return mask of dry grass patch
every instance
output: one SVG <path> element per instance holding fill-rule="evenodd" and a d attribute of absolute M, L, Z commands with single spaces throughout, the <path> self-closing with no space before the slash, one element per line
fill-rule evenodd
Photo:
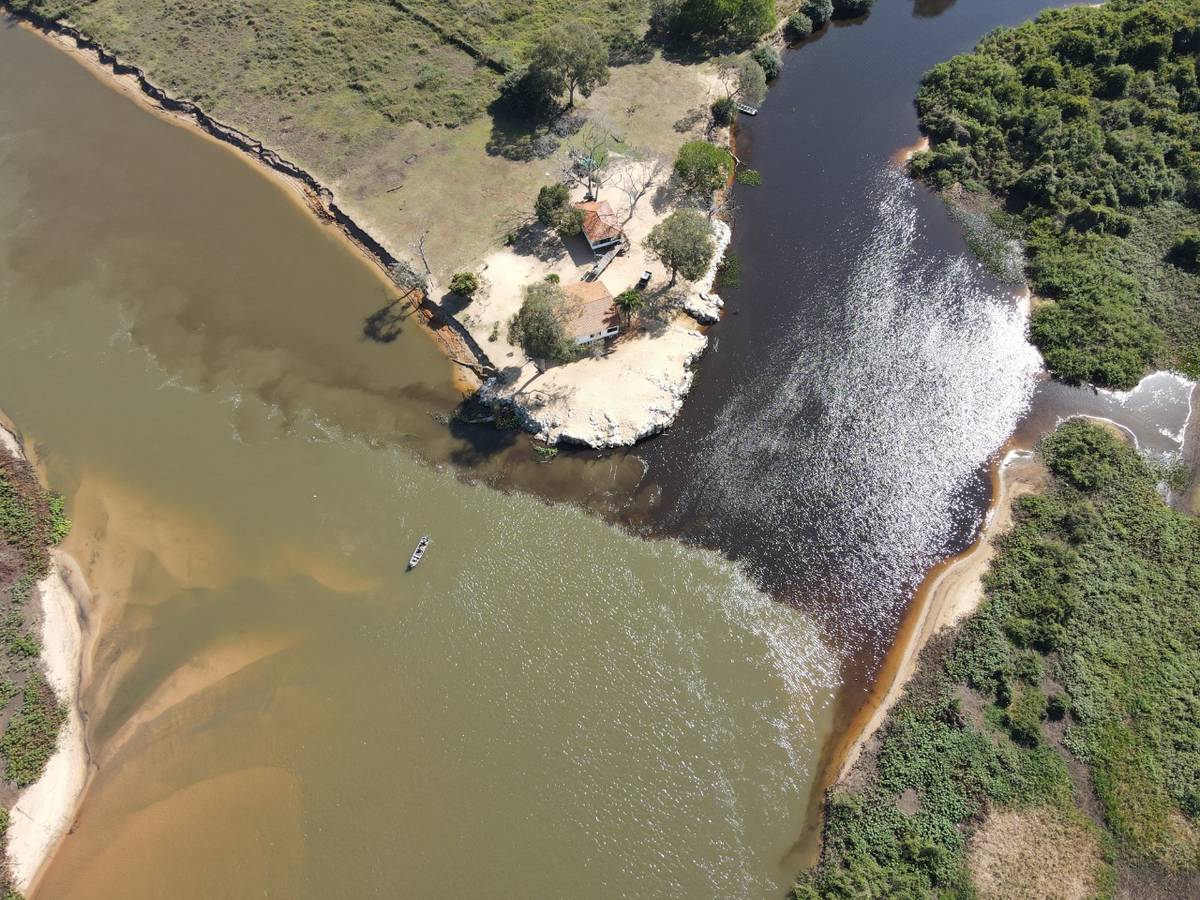
<path fill-rule="evenodd" d="M 1087 900 L 1099 892 L 1105 880 L 1106 863 L 1096 834 L 1089 825 L 1052 807 L 1044 806 L 1015 810 L 992 810 L 971 840 L 968 855 L 968 866 L 974 883 L 984 900 L 1005 900 L 1053 898 L 1060 900 Z"/>

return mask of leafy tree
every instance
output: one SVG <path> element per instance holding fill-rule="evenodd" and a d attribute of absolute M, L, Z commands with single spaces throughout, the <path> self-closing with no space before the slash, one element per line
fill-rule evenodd
<path fill-rule="evenodd" d="M 641 292 L 632 287 L 617 295 L 614 302 L 627 324 L 632 322 L 634 316 L 645 307 L 645 299 Z"/>
<path fill-rule="evenodd" d="M 681 209 L 674 212 L 653 228 L 643 243 L 648 252 L 671 271 L 671 285 L 675 284 L 678 275 L 682 274 L 687 280 L 694 280 L 703 276 L 715 252 L 715 244 L 707 218 L 700 211 L 693 209 Z"/>
<path fill-rule="evenodd" d="M 508 335 L 510 342 L 519 345 L 532 360 L 563 363 L 577 358 L 578 350 L 565 331 L 566 313 L 566 297 L 559 284 L 543 281 L 526 286 L 524 299 L 520 308 L 509 324 Z"/>
<path fill-rule="evenodd" d="M 832 0 L 805 0 L 799 11 L 809 18 L 815 28 L 819 28 L 824 25 L 833 17 L 833 5 Z"/>
<path fill-rule="evenodd" d="M 742 42 L 754 40 L 774 28 L 776 24 L 775 0 L 728 0 L 731 8 L 729 29 L 735 40 Z"/>
<path fill-rule="evenodd" d="M 535 213 L 539 222 L 548 227 L 557 227 L 564 211 L 570 208 L 570 195 L 567 187 L 562 184 L 544 185 L 539 191 L 535 206 Z"/>
<path fill-rule="evenodd" d="M 727 38 L 740 43 L 752 40 L 772 29 L 775 24 L 775 0 L 656 0 L 652 7 L 651 20 L 652 26 L 665 31 L 677 39 L 719 40 Z"/>
<path fill-rule="evenodd" d="M 674 172 L 686 190 L 705 195 L 709 195 L 726 183 L 733 173 L 733 160 L 728 151 L 704 141 L 691 141 L 682 146 L 677 156 L 674 166 Z"/>
<path fill-rule="evenodd" d="M 812 33 L 814 29 L 814 24 L 811 18 L 803 12 L 798 11 L 791 16 L 788 21 L 788 26 L 795 35 L 802 39 L 809 37 Z"/>
<path fill-rule="evenodd" d="M 472 272 L 459 272 L 454 275 L 450 282 L 450 290 L 455 293 L 468 298 L 473 297 L 480 287 L 480 281 L 478 276 Z"/>
<path fill-rule="evenodd" d="M 581 22 L 573 21 L 560 24 L 549 30 L 535 44 L 530 55 L 529 71 L 546 73 L 546 84 L 561 86 L 554 96 L 560 95 L 564 87 L 568 93 L 568 107 L 573 107 L 576 89 L 584 97 L 590 96 L 594 88 L 608 82 L 608 49 L 600 35 L 591 27 Z"/>
<path fill-rule="evenodd" d="M 572 207 L 567 207 L 560 216 L 555 227 L 559 235 L 565 238 L 581 234 L 585 214 L 579 209 Z"/>
<path fill-rule="evenodd" d="M 535 214 L 540 223 L 554 229 L 563 237 L 578 235 L 582 229 L 583 213 L 571 204 L 568 188 L 562 183 L 542 186 L 535 202 Z"/>
<path fill-rule="evenodd" d="M 752 58 L 747 57 L 741 61 L 737 69 L 738 85 L 738 93 L 742 101 L 753 106 L 760 104 L 765 97 L 767 91 L 766 76 L 762 67 Z"/>
<path fill-rule="evenodd" d="M 775 79 L 780 73 L 782 69 L 782 58 L 777 48 L 772 45 L 763 43 L 755 47 L 751 54 L 752 59 L 761 67 L 767 81 Z"/>
<path fill-rule="evenodd" d="M 874 4 L 875 0 L 832 0 L 833 8 L 832 18 L 842 19 L 855 18 L 865 15 Z"/>
<path fill-rule="evenodd" d="M 733 121 L 736 110 L 736 106 L 733 97 L 729 96 L 717 98 L 711 106 L 711 110 L 714 122 L 717 126 L 727 126 Z"/>
<path fill-rule="evenodd" d="M 503 80 L 500 91 L 502 101 L 513 111 L 534 120 L 543 120 L 558 110 L 558 98 L 566 88 L 560 72 L 539 67 L 524 66 L 516 68 L 508 73 Z"/>

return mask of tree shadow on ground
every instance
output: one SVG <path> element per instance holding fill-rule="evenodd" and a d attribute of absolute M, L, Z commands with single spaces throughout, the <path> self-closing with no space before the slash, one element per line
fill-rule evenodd
<path fill-rule="evenodd" d="M 439 302 L 439 306 L 446 314 L 457 317 L 462 312 L 468 308 L 472 302 L 474 298 L 451 291 L 447 291 L 442 296 Z"/>
<path fill-rule="evenodd" d="M 675 312 L 682 307 L 685 295 L 684 290 L 677 284 L 673 286 L 665 283 L 660 286 L 643 291 L 645 305 L 636 318 L 635 327 L 629 330 L 630 334 L 642 333 L 654 337 L 659 337 L 669 329 Z"/>
<path fill-rule="evenodd" d="M 676 176 L 672 174 L 664 183 L 658 185 L 650 197 L 651 207 L 655 214 L 661 216 L 671 208 L 681 206 L 689 199 L 686 191 L 684 191 Z"/>
<path fill-rule="evenodd" d="M 511 246 L 514 253 L 524 256 L 532 256 L 545 263 L 552 262 L 562 257 L 566 251 L 563 241 L 555 231 L 535 220 L 524 224 L 513 233 L 514 239 Z"/>

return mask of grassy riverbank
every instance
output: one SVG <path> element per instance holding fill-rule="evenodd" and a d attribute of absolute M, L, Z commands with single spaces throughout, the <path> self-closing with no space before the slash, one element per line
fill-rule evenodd
<path fill-rule="evenodd" d="M 1157 490 L 1163 474 L 1109 429 L 1073 420 L 1044 441 L 1040 451 L 1054 479 L 1049 491 L 1016 502 L 1014 528 L 1003 540 L 986 580 L 987 598 L 980 610 L 957 629 L 937 636 L 921 655 L 917 675 L 857 764 L 828 796 L 821 863 L 796 884 L 797 897 L 900 896 L 1093 896 L 1136 881 L 1145 896 L 1185 896 L 1200 888 L 1200 792 L 1200 523 L 1165 506 Z"/>
<path fill-rule="evenodd" d="M 475 265 L 531 213 L 532 199 L 548 177 L 562 168 L 571 140 L 550 136 L 562 145 L 550 157 L 513 159 L 501 151 L 531 142 L 536 128 L 495 106 L 504 73 L 548 26 L 569 17 L 590 24 L 610 50 L 610 79 L 587 98 L 576 96 L 578 110 L 616 134 L 619 147 L 640 149 L 671 158 L 684 141 L 702 135 L 716 69 L 710 64 L 672 62 L 640 41 L 650 8 L 646 0 L 588 0 L 565 7 L 554 0 L 475 6 L 418 1 L 399 3 L 341 0 L 316 6 L 293 2 L 249 5 L 216 0 L 167 7 L 144 0 L 8 0 L 13 11 L 72 24 L 175 97 L 196 101 L 213 117 L 254 137 L 305 169 L 336 194 L 339 206 L 394 255 L 416 260 L 415 240 L 425 234 L 424 254 L 443 286 L 453 272 Z"/>
<path fill-rule="evenodd" d="M 1200 47 L 1200 5 L 1193 0 L 1111 0 L 1103 6 L 1048 10 L 1031 23 L 992 32 L 974 50 L 934 67 L 925 77 L 917 99 L 922 126 L 932 141 L 931 149 L 913 156 L 913 170 L 932 185 L 993 196 L 1003 207 L 997 216 L 1026 243 L 1029 281 L 1043 301 L 1034 308 L 1030 331 L 1052 372 L 1065 379 L 1121 388 L 1132 387 L 1151 366 L 1177 368 L 1196 378 L 1200 373 L 1200 90 L 1195 57 Z"/>
<path fill-rule="evenodd" d="M 38 780 L 57 745 L 57 738 L 66 713 L 42 672 L 38 634 L 41 618 L 40 608 L 34 597 L 35 586 L 50 570 L 49 548 L 64 538 L 71 524 L 64 514 L 61 498 L 44 491 L 28 462 L 10 455 L 6 446 L 0 443 L 0 753 L 4 766 L 0 789 L 0 845 L 4 844 L 8 823 L 8 811 L 20 790 Z M 15 896 L 6 867 L 0 870 L 0 896 Z"/>

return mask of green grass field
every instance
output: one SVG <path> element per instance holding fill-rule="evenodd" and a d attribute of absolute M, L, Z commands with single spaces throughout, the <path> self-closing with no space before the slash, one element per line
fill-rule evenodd
<path fill-rule="evenodd" d="M 257 138 L 306 169 L 335 191 L 339 204 L 396 255 L 411 257 L 415 234 L 428 231 L 427 254 L 438 278 L 479 262 L 530 209 L 539 185 L 558 178 L 566 146 L 550 159 L 517 162 L 487 153 L 489 141 L 501 125 L 488 112 L 503 78 L 496 67 L 514 61 L 545 27 L 571 17 L 593 24 L 603 39 L 644 32 L 649 0 L 480 0 L 322 0 L 10 0 L 11 7 L 72 23 L 177 97 L 198 101 L 212 116 Z M 707 111 L 711 81 L 709 65 L 683 65 L 655 58 L 611 69 L 611 82 L 577 105 L 635 146 L 671 157 L 682 142 L 699 134 L 675 130 L 673 123 Z M 480 52 L 491 64 L 474 57 L 466 46 Z"/>

